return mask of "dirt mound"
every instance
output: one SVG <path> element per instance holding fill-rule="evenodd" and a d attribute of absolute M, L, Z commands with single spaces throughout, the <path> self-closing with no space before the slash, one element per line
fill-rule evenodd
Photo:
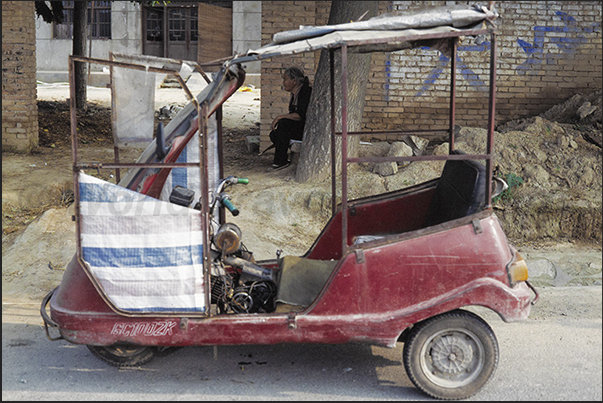
<path fill-rule="evenodd" d="M 602 118 L 603 114 L 602 101 L 602 91 L 599 90 L 587 95 L 576 94 L 564 102 L 554 106 L 537 117 L 533 117 L 515 120 L 506 123 L 498 127 L 497 130 L 502 133 L 513 131 L 527 131 L 536 134 L 542 130 L 542 121 L 537 118 L 540 118 L 550 123 L 545 129 L 550 130 L 551 122 L 554 122 L 569 130 L 570 134 L 579 135 L 589 142 L 601 148 L 602 144 Z"/>
<path fill-rule="evenodd" d="M 70 109 L 69 103 L 65 101 L 60 102 L 50 101 L 38 101 L 39 147 L 71 147 L 71 132 Z M 101 105 L 89 102 L 86 111 L 81 112 L 77 112 L 78 132 L 78 137 L 80 145 L 100 145 L 113 146 L 113 142 L 111 118 L 111 110 Z"/>
<path fill-rule="evenodd" d="M 527 241 L 572 239 L 600 244 L 602 235 L 601 211 L 602 183 L 602 162 L 601 145 L 602 123 L 601 90 L 588 95 L 578 94 L 538 116 L 509 122 L 497 128 L 496 143 L 496 167 L 498 174 L 506 178 L 520 178 L 518 185 L 510 191 L 506 200 L 502 200 L 502 211 L 498 214 L 506 225 L 505 229 L 510 237 Z"/>

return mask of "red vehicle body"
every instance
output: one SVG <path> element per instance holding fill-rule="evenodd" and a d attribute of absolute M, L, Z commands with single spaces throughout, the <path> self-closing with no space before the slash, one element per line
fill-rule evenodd
<path fill-rule="evenodd" d="M 306 254 L 294 261 L 317 269 L 311 303 L 291 304 L 272 301 L 259 309 L 237 306 L 251 301 L 250 294 L 231 288 L 229 296 L 219 295 L 228 304 L 220 306 L 212 294 L 215 283 L 208 258 L 204 262 L 206 309 L 201 312 L 133 312 L 117 307 L 83 259 L 81 244 L 65 273 L 61 285 L 44 299 L 41 310 L 48 336 L 53 340 L 62 338 L 72 343 L 88 345 L 93 353 L 113 365 L 137 365 L 150 359 L 154 351 L 177 346 L 300 343 L 340 343 L 359 342 L 392 347 L 399 341 L 405 342 L 404 363 L 410 378 L 421 390 L 433 397 L 455 399 L 467 397 L 477 392 L 492 376 L 498 358 L 498 346 L 489 326 L 475 315 L 460 309 L 469 306 L 484 306 L 498 313 L 505 322 L 527 319 L 534 290 L 527 280 L 527 266 L 508 239 L 491 206 L 493 187 L 490 143 L 486 155 L 470 155 L 456 152 L 453 147 L 454 109 L 454 77 L 452 73 L 451 98 L 450 155 L 443 156 L 389 157 L 396 161 L 447 160 L 442 178 L 388 193 L 352 200 L 347 199 L 347 163 L 366 161 L 347 157 L 347 117 L 345 107 L 342 113 L 343 196 L 341 205 L 334 204 L 332 217 Z M 180 140 L 168 136 L 165 142 L 177 145 L 166 156 L 153 150 L 137 164 L 105 163 L 100 168 L 132 168 L 135 173 L 123 180 L 128 188 L 157 197 L 168 170 L 195 164 L 178 163 L 179 144 L 188 142 L 199 127 L 206 150 L 207 118 L 213 113 L 220 114 L 220 106 L 243 83 L 244 71 L 236 78 L 196 103 L 197 121 L 190 120 L 189 130 L 179 131 Z M 209 192 L 206 153 L 198 164 L 202 175 L 201 215 L 204 226 L 204 256 L 214 256 L 237 279 L 250 263 L 251 270 L 268 272 L 274 287 L 282 287 L 286 257 L 256 262 L 241 263 L 241 256 L 229 257 L 224 242 L 213 255 L 210 246 L 220 232 L 210 232 L 209 220 L 213 218 Z M 342 52 L 342 81 L 346 80 L 348 47 L 406 43 L 419 39 L 444 39 L 456 47 L 458 36 L 491 34 L 492 57 L 490 102 L 489 143 L 493 136 L 496 40 L 493 28 L 445 32 L 393 32 L 391 37 L 378 40 L 370 36 L 364 39 L 343 40 L 323 46 L 330 50 L 332 59 L 335 49 Z M 476 159 L 487 160 L 477 185 L 484 187 L 477 195 L 484 200 L 480 207 L 468 213 L 451 212 L 455 204 L 446 194 L 444 179 L 459 176 L 458 167 Z M 223 66 L 221 78 L 241 62 L 276 56 L 273 51 L 231 59 Z M 217 204 L 224 229 L 224 207 L 229 208 L 229 198 L 225 197 Z M 99 165 L 78 164 L 74 155 L 74 171 Z M 437 358 L 435 353 L 449 343 L 455 345 Z M 48 328 L 58 329 L 59 337 L 52 337 Z M 195 113 L 191 105 L 187 113 L 193 120 Z M 464 184 L 471 181 L 462 176 L 457 182 Z M 455 365 L 462 367 L 460 373 L 450 368 Z M 348 96 L 344 84 L 342 99 Z"/>
<path fill-rule="evenodd" d="M 403 331 L 413 324 L 440 313 L 471 305 L 485 306 L 495 311 L 508 323 L 528 318 L 532 293 L 524 281 L 510 287 L 507 266 L 516 258 L 512 248 L 503 249 L 493 247 L 507 242 L 498 219 L 490 212 L 484 212 L 439 228 L 429 228 L 399 235 L 392 235 L 392 239 L 347 253 L 339 262 L 316 301 L 301 312 L 246 314 L 197 319 L 182 317 L 126 317 L 115 313 L 101 297 L 76 259 L 69 264 L 60 287 L 51 299 L 52 321 L 60 324 L 61 336 L 72 343 L 110 345 L 122 343 L 149 346 L 167 346 L 294 343 L 333 343 L 362 342 L 391 347 L 395 346 Z M 336 249 L 340 241 L 329 232 L 339 233 L 335 216 L 306 258 L 323 260 L 320 251 Z M 367 215 L 383 210 L 379 203 L 367 201 L 363 208 Z M 476 233 L 473 220 L 478 220 L 483 232 Z M 483 253 L 483 249 L 492 251 L 488 254 Z"/>

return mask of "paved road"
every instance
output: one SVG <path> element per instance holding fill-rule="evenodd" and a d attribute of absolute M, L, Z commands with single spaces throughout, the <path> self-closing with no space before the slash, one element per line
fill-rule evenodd
<path fill-rule="evenodd" d="M 2 400 L 350 400 L 428 400 L 409 381 L 400 360 L 402 345 L 394 349 L 381 348 L 362 345 L 244 346 L 183 348 L 168 356 L 155 359 L 143 367 L 125 370 L 110 367 L 90 354 L 86 347 L 48 341 L 41 325 L 37 305 L 11 304 L 4 301 L 2 317 Z M 541 289 L 542 299 L 534 308 L 530 319 L 521 323 L 506 324 L 489 312 L 483 313 L 497 335 L 501 352 L 499 365 L 493 379 L 473 400 L 602 400 L 602 347 L 601 286 L 587 287 L 562 287 Z"/>

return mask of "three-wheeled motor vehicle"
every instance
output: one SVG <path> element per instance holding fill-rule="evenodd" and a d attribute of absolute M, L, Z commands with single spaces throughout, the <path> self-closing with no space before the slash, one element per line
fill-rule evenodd
<path fill-rule="evenodd" d="M 157 353 L 172 347 L 292 343 L 363 343 L 391 347 L 404 343 L 402 360 L 411 382 L 431 397 L 460 400 L 478 392 L 494 374 L 499 355 L 497 340 L 488 323 L 464 307 L 481 306 L 495 311 L 506 323 L 526 319 L 538 294 L 529 283 L 526 262 L 508 241 L 492 206 L 492 197 L 500 183 L 492 174 L 495 114 L 496 42 L 494 11 L 481 6 L 378 18 L 339 25 L 302 28 L 277 34 L 270 45 L 220 61 L 220 70 L 210 79 L 197 63 L 145 56 L 112 55 L 109 60 L 70 56 L 73 171 L 76 235 L 76 254 L 65 271 L 61 284 L 42 300 L 41 313 L 49 339 L 87 345 L 93 354 L 115 366 L 138 366 L 148 361 Z M 317 50 L 329 51 L 331 75 L 332 216 L 304 256 L 283 256 L 257 261 L 241 241 L 241 229 L 225 217 L 239 213 L 226 190 L 247 180 L 222 171 L 222 105 L 245 81 L 244 63 Z M 400 51 L 425 46 L 451 49 L 448 155 L 416 155 L 405 157 L 349 157 L 348 137 L 366 132 L 348 132 L 347 102 L 349 52 Z M 129 99 L 131 107 L 113 103 L 113 114 L 123 113 L 136 123 L 128 130 L 113 126 L 128 139 L 150 129 L 154 139 L 135 163 L 120 162 L 117 144 L 114 162 L 79 162 L 73 74 L 77 62 L 101 63 L 111 67 L 113 92 L 133 81 L 127 74 L 169 73 L 177 77 L 191 100 L 167 125 L 143 130 L 135 111 L 136 100 Z M 490 38 L 489 94 L 486 153 L 470 155 L 454 148 L 456 52 L 460 38 Z M 440 178 L 379 195 L 348 199 L 348 163 L 396 161 L 415 164 L 435 160 L 446 161 Z M 194 97 L 179 73 L 184 63 L 205 76 L 208 85 Z M 85 173 L 103 169 L 116 170 L 116 185 Z M 341 82 L 341 114 L 335 108 L 335 79 Z M 342 62 L 336 78 L 335 56 Z M 341 170 L 336 169 L 336 159 L 341 158 Z M 339 117 L 342 131 L 335 129 Z"/>

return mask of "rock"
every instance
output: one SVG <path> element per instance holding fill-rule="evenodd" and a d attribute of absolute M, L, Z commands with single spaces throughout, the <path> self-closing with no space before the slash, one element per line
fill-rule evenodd
<path fill-rule="evenodd" d="M 603 136 L 601 131 L 600 130 L 598 131 L 594 130 L 589 132 L 583 133 L 581 134 L 584 139 L 584 140 L 597 146 L 601 148 L 603 144 L 602 138 Z"/>
<path fill-rule="evenodd" d="M 433 155 L 448 155 L 449 153 L 449 143 L 446 142 L 439 145 L 434 148 Z"/>
<path fill-rule="evenodd" d="M 544 151 L 540 150 L 536 150 L 534 151 L 537 159 L 541 162 L 545 162 L 548 158 L 547 154 Z"/>
<path fill-rule="evenodd" d="M 544 119 L 537 115 L 534 119 L 533 123 L 532 123 L 525 127 L 525 131 L 534 134 L 539 134 L 543 131 Z"/>
<path fill-rule="evenodd" d="M 600 250 L 582 247 L 578 245 L 570 243 L 558 243 L 554 247 L 534 248 L 525 248 L 520 251 L 528 266 L 529 278 L 532 283 L 537 287 L 544 286 L 574 286 L 579 285 L 588 286 L 601 284 L 601 254 Z"/>
<path fill-rule="evenodd" d="M 543 258 L 532 261 L 529 261 L 529 265 L 528 267 L 530 280 L 551 280 L 555 279 L 557 275 L 557 271 L 554 264 L 550 260 Z"/>
<path fill-rule="evenodd" d="M 250 136 L 246 136 L 245 138 L 245 142 L 249 153 L 255 153 L 259 152 L 260 142 L 260 136 L 258 135 L 254 135 Z"/>
<path fill-rule="evenodd" d="M 413 155 L 413 149 L 404 142 L 393 142 L 388 152 L 387 156 L 394 157 L 408 157 Z M 402 162 L 397 165 L 404 167 L 409 165 L 409 162 Z"/>
<path fill-rule="evenodd" d="M 378 174 L 382 176 L 388 176 L 396 174 L 398 171 L 398 166 L 396 162 L 381 162 L 374 165 L 373 172 Z"/>
<path fill-rule="evenodd" d="M 589 187 L 593 185 L 595 178 L 595 173 L 593 169 L 589 167 L 585 167 L 581 175 L 578 176 L 578 178 L 579 184 L 585 187 Z"/>
<path fill-rule="evenodd" d="M 429 142 L 429 140 L 417 136 L 411 135 L 402 136 L 402 141 L 409 146 L 410 146 L 414 154 L 418 156 L 423 154 Z"/>
<path fill-rule="evenodd" d="M 522 176 L 526 179 L 531 180 L 541 185 L 545 185 L 549 182 L 550 176 L 546 170 L 542 166 L 536 165 L 528 165 L 523 168 Z"/>
<path fill-rule="evenodd" d="M 390 148 L 390 144 L 385 141 L 380 142 L 376 142 L 366 143 L 361 142 L 360 147 L 360 156 L 365 157 L 383 156 L 386 155 Z"/>
<path fill-rule="evenodd" d="M 382 176 L 388 176 L 396 174 L 398 171 L 398 165 L 405 167 L 409 165 L 409 162 L 395 163 L 397 162 L 383 162 L 381 163 L 377 163 L 373 169 L 373 172 L 377 173 Z M 392 143 L 386 156 L 391 157 L 396 157 L 413 156 L 413 149 L 404 142 L 401 141 Z"/>
<path fill-rule="evenodd" d="M 563 122 L 567 122 L 572 120 L 576 116 L 576 112 L 579 107 L 577 106 L 583 104 L 585 99 L 583 95 L 579 94 L 576 94 L 564 102 L 556 105 L 551 108 L 539 116 L 541 116 L 550 121 Z"/>
<path fill-rule="evenodd" d="M 422 154 L 425 150 L 429 142 L 429 140 L 420 137 L 414 136 L 410 136 L 411 139 L 416 146 L 418 150 L 414 150 L 416 156 L 417 155 L 422 155 Z"/>
<path fill-rule="evenodd" d="M 570 138 L 564 135 L 560 135 L 557 139 L 557 144 L 560 148 L 565 149 L 569 147 L 570 143 Z"/>
<path fill-rule="evenodd" d="M 578 108 L 577 112 L 576 112 L 580 119 L 583 119 L 597 110 L 597 106 L 592 106 L 590 102 L 586 101 L 580 108 Z"/>

